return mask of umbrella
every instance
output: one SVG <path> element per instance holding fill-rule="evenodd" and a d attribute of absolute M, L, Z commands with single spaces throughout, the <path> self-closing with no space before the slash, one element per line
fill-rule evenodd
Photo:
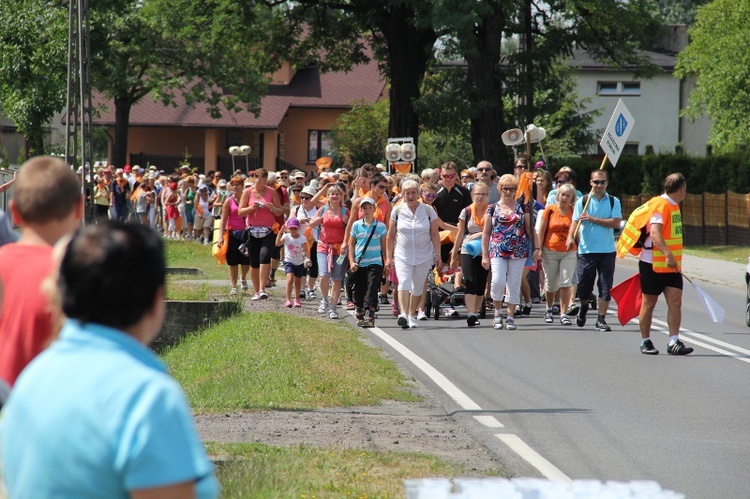
<path fill-rule="evenodd" d="M 610 292 L 611 297 L 617 302 L 618 306 L 617 316 L 620 323 L 624 326 L 632 319 L 638 317 L 640 311 L 642 300 L 640 277 L 641 274 L 637 273 L 611 289 Z"/>

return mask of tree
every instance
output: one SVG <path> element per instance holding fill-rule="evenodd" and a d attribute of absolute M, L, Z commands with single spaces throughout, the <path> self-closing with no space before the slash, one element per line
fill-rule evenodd
<path fill-rule="evenodd" d="M 716 152 L 730 152 L 750 144 L 750 91 L 747 83 L 750 79 L 750 41 L 748 37 L 747 24 L 750 0 L 716 0 L 698 10 L 695 24 L 689 29 L 690 45 L 679 54 L 675 75 L 680 78 L 695 76 L 697 85 L 689 97 L 689 105 L 685 113 L 688 117 L 696 119 L 705 113 L 712 121 L 710 140 Z"/>
<path fill-rule="evenodd" d="M 20 0 L 3 0 L 0 4 L 0 24 L 3 28 L 0 32 L 0 105 L 4 114 L 25 137 L 25 158 L 44 153 L 44 130 L 55 114 L 65 106 L 66 91 L 67 33 L 67 9 L 49 8 L 46 2 L 31 2 Z"/>
<path fill-rule="evenodd" d="M 352 103 L 352 109 L 339 117 L 332 130 L 332 141 L 335 153 L 334 163 L 356 168 L 365 163 L 375 164 L 383 161 L 387 138 L 389 119 L 389 102 L 385 99 L 372 104 L 368 104 L 363 101 Z"/>
<path fill-rule="evenodd" d="M 260 96 L 266 91 L 266 74 L 278 66 L 278 58 L 268 56 L 266 32 L 272 31 L 276 21 L 264 7 L 238 0 L 206 0 L 199 2 L 187 0 L 92 0 L 90 8 L 92 86 L 106 99 L 113 103 L 116 117 L 112 162 L 119 166 L 126 162 L 129 116 L 133 105 L 149 94 L 167 104 L 173 103 L 177 95 L 183 95 L 187 103 L 206 102 L 213 116 L 243 108 L 258 113 Z M 60 95 L 64 99 L 66 88 L 67 34 L 67 2 L 51 3 L 45 0 L 3 0 L 0 4 L 0 17 L 10 29 L 4 29 L 0 39 L 4 42 L 0 65 L 0 90 L 6 113 L 25 130 L 34 130 L 30 124 L 47 123 L 53 112 L 61 108 Z M 181 22 L 174 22 L 178 12 Z"/>
<path fill-rule="evenodd" d="M 708 0 L 652 0 L 652 10 L 655 16 L 664 24 L 693 24 L 697 8 L 707 3 Z"/>

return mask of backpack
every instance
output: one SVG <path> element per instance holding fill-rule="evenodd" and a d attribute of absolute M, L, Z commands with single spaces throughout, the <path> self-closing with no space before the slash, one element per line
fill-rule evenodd
<path fill-rule="evenodd" d="M 610 214 L 611 216 L 614 205 L 615 200 L 614 196 L 608 195 L 610 203 Z M 614 238 L 619 238 L 622 232 L 622 227 L 617 227 L 619 228 L 614 229 Z M 590 193 L 586 193 L 582 198 L 582 206 L 586 206 Z M 641 243 L 642 246 L 642 240 Z"/>

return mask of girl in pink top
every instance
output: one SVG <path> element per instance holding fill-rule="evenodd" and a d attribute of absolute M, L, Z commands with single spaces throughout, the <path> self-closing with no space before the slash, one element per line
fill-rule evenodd
<path fill-rule="evenodd" d="M 249 289 L 246 278 L 250 268 L 249 256 L 243 255 L 239 250 L 246 224 L 245 218 L 240 216 L 238 212 L 240 202 L 243 191 L 243 177 L 236 176 L 230 180 L 230 194 L 224 202 L 222 206 L 221 216 L 219 244 L 223 241 L 224 231 L 229 231 L 229 243 L 226 258 L 230 271 L 231 290 L 230 295 L 238 295 L 237 283 L 239 266 L 241 268 L 241 285 L 243 292 Z"/>

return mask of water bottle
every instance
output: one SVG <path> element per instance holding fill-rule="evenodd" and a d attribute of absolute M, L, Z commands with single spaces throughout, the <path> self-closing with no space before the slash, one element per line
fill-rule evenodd
<path fill-rule="evenodd" d="M 339 265 L 343 265 L 346 259 L 346 254 L 342 252 L 338 257 L 336 260 L 336 264 Z"/>

